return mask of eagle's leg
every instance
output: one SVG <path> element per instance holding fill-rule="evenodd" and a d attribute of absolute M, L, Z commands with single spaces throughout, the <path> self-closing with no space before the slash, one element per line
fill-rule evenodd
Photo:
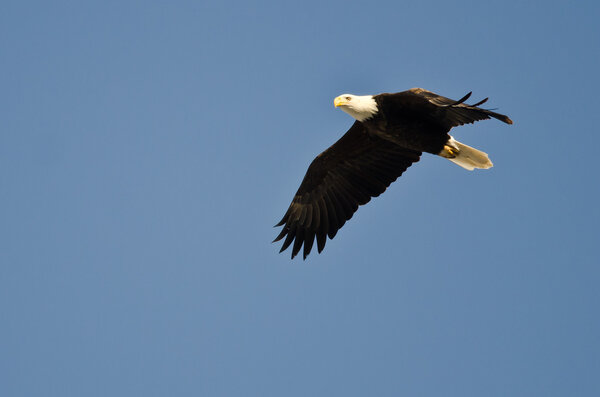
<path fill-rule="evenodd" d="M 459 154 L 459 149 L 454 143 L 455 141 L 451 137 L 446 143 L 443 148 L 438 154 L 439 156 L 450 159 L 452 158 L 456 158 Z"/>

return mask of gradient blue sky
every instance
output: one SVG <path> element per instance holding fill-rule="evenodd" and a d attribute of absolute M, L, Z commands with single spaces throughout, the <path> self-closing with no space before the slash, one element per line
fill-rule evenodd
<path fill-rule="evenodd" d="M 478 2 L 421 1 L 367 2 L 247 2 L 4 1 L 0 13 L 0 395 L 4 396 L 525 396 L 600 396 L 599 242 L 600 190 L 598 175 L 600 35 L 600 3 L 594 1 Z M 513 127 L 491 120 L 454 130 L 456 138 L 489 153 L 496 167 L 488 171 L 467 172 L 443 159 L 426 156 L 382 195 L 360 210 L 320 255 L 293 261 L 270 242 L 278 232 L 272 227 L 283 215 L 311 160 L 346 131 L 353 121 L 331 104 L 334 97 L 345 92 L 360 94 L 401 91 L 417 85 L 456 99 L 469 91 L 515 121 Z"/>

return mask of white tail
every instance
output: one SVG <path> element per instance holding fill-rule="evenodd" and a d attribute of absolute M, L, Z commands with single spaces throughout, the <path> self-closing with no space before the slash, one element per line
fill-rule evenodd
<path fill-rule="evenodd" d="M 486 153 L 459 142 L 450 137 L 444 148 L 439 155 L 470 171 L 474 170 L 475 168 L 482 169 L 492 168 L 493 164 Z"/>

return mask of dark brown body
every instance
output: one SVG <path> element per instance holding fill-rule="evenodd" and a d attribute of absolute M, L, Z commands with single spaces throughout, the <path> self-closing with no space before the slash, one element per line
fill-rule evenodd
<path fill-rule="evenodd" d="M 376 116 L 363 122 L 369 133 L 373 133 L 402 147 L 421 152 L 439 154 L 450 137 L 448 133 L 450 128 L 440 123 L 438 117 L 432 117 L 431 111 L 422 105 L 422 97 L 410 91 L 406 91 L 398 94 L 382 94 L 374 96 L 378 106 L 378 112 Z M 420 131 L 416 135 L 415 131 Z"/>

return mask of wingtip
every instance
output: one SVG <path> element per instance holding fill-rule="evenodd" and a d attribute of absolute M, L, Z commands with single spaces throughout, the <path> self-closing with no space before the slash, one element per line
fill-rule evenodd
<path fill-rule="evenodd" d="M 487 102 L 489 98 L 490 97 L 487 97 L 482 100 L 472 105 L 467 105 L 473 107 L 477 107 Z"/>
<path fill-rule="evenodd" d="M 288 234 L 288 231 L 284 228 L 280 233 L 272 242 L 273 243 L 280 241 L 280 240 Z"/>
<path fill-rule="evenodd" d="M 447 105 L 444 106 L 446 107 L 451 107 L 456 106 L 462 104 L 472 95 L 472 91 L 470 91 L 463 97 L 462 98 Z"/>
<path fill-rule="evenodd" d="M 458 101 L 457 101 L 456 105 L 463 103 L 468 99 L 469 99 L 472 94 L 472 91 L 469 92 L 462 98 Z"/>

